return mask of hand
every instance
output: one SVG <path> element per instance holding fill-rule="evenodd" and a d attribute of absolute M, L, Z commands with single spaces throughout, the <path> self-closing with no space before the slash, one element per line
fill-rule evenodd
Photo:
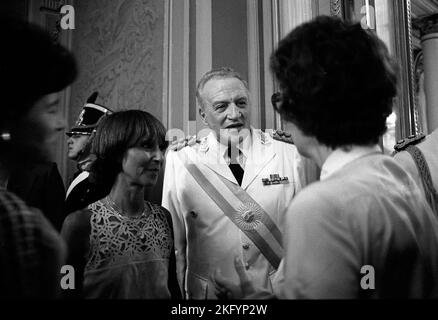
<path fill-rule="evenodd" d="M 243 264 L 239 257 L 235 257 L 234 261 L 234 265 L 239 278 L 239 282 L 240 283 L 236 284 L 231 281 L 227 279 L 221 274 L 220 270 L 216 269 L 212 281 L 215 286 L 215 293 L 218 298 L 227 300 L 234 299 L 242 299 L 254 293 L 255 289 L 246 272 Z"/>
<path fill-rule="evenodd" d="M 174 151 L 178 151 L 182 149 L 187 146 L 191 146 L 195 144 L 200 141 L 197 140 L 195 135 L 191 136 L 189 136 L 185 137 L 173 142 L 172 143 L 169 147 L 169 149 Z"/>
<path fill-rule="evenodd" d="M 285 131 L 279 130 L 277 130 L 275 131 L 277 135 L 282 136 L 280 137 L 290 138 L 292 137 L 291 133 Z"/>
<path fill-rule="evenodd" d="M 293 144 L 293 140 L 292 135 L 290 132 L 279 130 L 274 130 L 272 133 L 272 137 L 277 140 L 279 140 L 288 143 Z"/>

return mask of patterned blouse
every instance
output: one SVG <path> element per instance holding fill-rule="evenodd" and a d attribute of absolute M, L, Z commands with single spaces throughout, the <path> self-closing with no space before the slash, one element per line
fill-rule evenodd
<path fill-rule="evenodd" d="M 149 214 L 136 217 L 129 217 L 122 215 L 112 208 L 105 198 L 88 206 L 88 210 L 91 211 L 90 224 L 89 250 L 86 261 L 84 276 L 83 290 L 85 298 L 125 298 L 148 299 L 170 299 L 171 295 L 168 286 L 169 262 L 173 247 L 173 239 L 172 230 L 165 212 L 160 206 L 145 202 L 145 206 L 149 208 Z"/>

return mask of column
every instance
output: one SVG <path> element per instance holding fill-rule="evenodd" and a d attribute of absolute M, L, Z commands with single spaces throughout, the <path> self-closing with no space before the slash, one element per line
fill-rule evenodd
<path fill-rule="evenodd" d="M 421 40 L 423 51 L 424 75 L 424 87 L 426 98 L 427 121 L 429 132 L 431 132 L 438 127 L 438 48 L 438 14 L 436 14 L 423 18 L 419 22 L 421 33 Z"/>

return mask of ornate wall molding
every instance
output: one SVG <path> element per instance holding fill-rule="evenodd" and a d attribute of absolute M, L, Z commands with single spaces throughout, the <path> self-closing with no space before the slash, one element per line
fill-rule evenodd
<path fill-rule="evenodd" d="M 420 30 L 420 33 L 421 37 L 432 33 L 438 33 L 438 13 L 432 15 L 420 18 L 414 19 L 412 21 L 413 28 Z"/>
<path fill-rule="evenodd" d="M 60 10 L 63 5 L 67 4 L 65 0 L 43 0 L 39 9 L 42 13 L 46 15 L 46 27 L 50 33 L 52 37 L 55 42 L 60 42 L 59 38 L 62 31 L 60 25 L 61 17 Z"/>
<path fill-rule="evenodd" d="M 343 1 L 341 0 L 330 0 L 330 14 L 333 16 L 343 17 Z"/>
<path fill-rule="evenodd" d="M 424 67 L 423 50 L 416 50 L 414 57 L 414 71 L 415 93 L 415 104 L 416 106 L 415 111 L 415 115 L 416 131 L 424 133 L 428 131 L 426 107 L 424 95 Z"/>
<path fill-rule="evenodd" d="M 163 112 L 162 108 L 163 68 L 164 10 L 164 2 L 160 0 L 97 0 L 95 1 L 77 1 L 75 5 L 76 27 L 73 33 L 73 51 L 77 59 L 80 72 L 77 81 L 73 84 L 71 92 L 71 106 L 68 126 L 72 125 L 77 117 L 87 97 L 94 91 L 99 91 L 98 102 L 116 111 L 126 109 L 141 109 L 147 111 L 162 120 Z"/>
<path fill-rule="evenodd" d="M 419 127 L 416 121 L 418 120 L 415 99 L 414 59 L 413 54 L 413 33 L 411 19 L 411 0 L 401 0 L 399 1 L 391 1 L 388 8 L 393 15 L 391 37 L 395 41 L 391 41 L 391 51 L 399 63 L 400 69 L 400 82 L 399 90 L 395 104 L 395 109 L 397 114 L 396 137 L 397 140 L 416 133 Z"/>
<path fill-rule="evenodd" d="M 253 110 L 251 113 L 251 121 L 252 125 L 258 128 L 265 126 L 262 114 L 264 111 L 264 101 L 265 91 L 261 90 L 263 73 L 263 66 L 262 62 L 263 56 L 260 50 L 260 43 L 264 43 L 261 40 L 263 35 L 261 31 L 261 22 L 259 18 L 259 4 L 257 0 L 247 0 L 247 12 L 248 20 L 247 18 L 248 42 L 248 84 L 250 90 Z"/>

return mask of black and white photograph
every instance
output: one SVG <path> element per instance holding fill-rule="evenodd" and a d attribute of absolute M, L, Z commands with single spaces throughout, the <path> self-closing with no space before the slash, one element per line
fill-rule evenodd
<path fill-rule="evenodd" d="M 307 310 L 323 305 L 336 309 L 353 302 L 359 308 L 368 301 L 432 301 L 438 298 L 438 0 L 5 0 L 0 2 L 0 215 L 0 306 L 20 301 L 65 310 L 89 306 L 151 309 L 155 319 L 281 319 L 302 302 Z"/>

